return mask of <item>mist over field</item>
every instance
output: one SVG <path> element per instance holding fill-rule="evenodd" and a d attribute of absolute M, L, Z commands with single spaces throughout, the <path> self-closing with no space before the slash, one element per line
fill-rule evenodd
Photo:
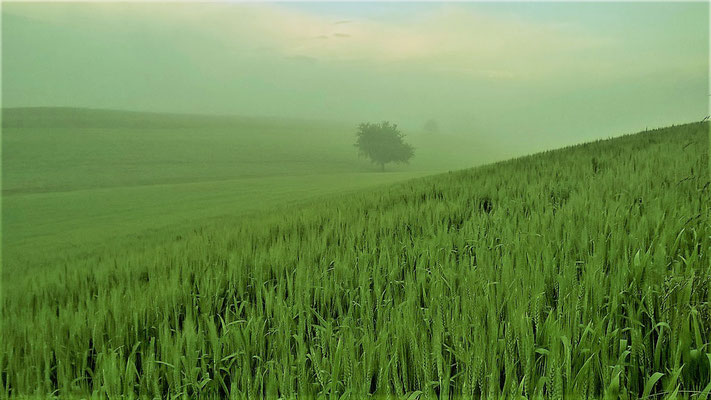
<path fill-rule="evenodd" d="M 348 123 L 389 120 L 399 123 L 408 134 L 418 132 L 429 118 L 437 121 L 442 133 L 473 138 L 487 149 L 480 154 L 502 158 L 655 127 L 701 119 L 707 114 L 708 66 L 708 3 L 431 3 L 127 4 L 7 4 L 3 8 L 3 107 L 32 106 L 67 106 L 148 111 L 323 119 Z M 473 164 L 477 159 L 477 148 L 470 148 Z"/>

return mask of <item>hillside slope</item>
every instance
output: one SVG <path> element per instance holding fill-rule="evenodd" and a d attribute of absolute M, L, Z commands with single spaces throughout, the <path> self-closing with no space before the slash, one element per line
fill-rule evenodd
<path fill-rule="evenodd" d="M 318 196 L 385 184 L 483 162 L 493 155 L 474 140 L 466 143 L 441 135 L 434 137 L 413 134 L 408 137 L 419 149 L 410 166 L 388 166 L 388 173 L 383 174 L 366 160 L 359 159 L 354 148 L 355 125 L 324 121 L 228 116 L 185 115 L 88 109 L 39 107 L 3 109 L 2 138 L 3 251 L 6 280 L 18 273 L 91 252 L 95 247 L 141 242 L 135 238 L 176 228 L 200 226 L 206 219 L 232 217 Z M 451 154 L 445 159 L 437 154 Z"/>
<path fill-rule="evenodd" d="M 377 167 L 358 157 L 354 147 L 356 125 L 330 121 L 259 117 L 192 115 L 55 107 L 2 109 L 3 147 L 3 194 L 10 195 L 30 193 L 61 192 L 91 189 L 162 184 L 190 183 L 254 177 L 380 171 Z M 387 165 L 389 171 L 441 171 L 483 161 L 490 162 L 491 150 L 479 143 L 479 148 L 472 148 L 476 141 L 455 140 L 445 134 L 424 135 L 419 132 L 405 132 L 418 151 L 410 166 Z M 442 144 L 448 148 L 450 157 L 440 157 Z"/>
<path fill-rule="evenodd" d="M 13 287 L 5 296 L 1 372 L 4 394 L 50 393 L 71 394 L 212 397 L 277 397 L 375 394 L 498 397 L 595 397 L 690 396 L 711 390 L 711 231 L 709 224 L 708 124 L 694 123 L 543 153 L 473 169 L 409 181 L 383 190 L 372 190 L 226 224 L 218 222 L 172 240 L 65 261 L 67 266 Z"/>

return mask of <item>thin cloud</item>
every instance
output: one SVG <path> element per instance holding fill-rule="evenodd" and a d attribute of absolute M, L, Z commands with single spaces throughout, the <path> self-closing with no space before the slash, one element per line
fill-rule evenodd
<path fill-rule="evenodd" d="M 288 60 L 307 63 L 312 64 L 316 63 L 319 60 L 313 57 L 312 57 L 300 55 L 296 55 L 292 56 L 289 56 L 283 57 Z"/>

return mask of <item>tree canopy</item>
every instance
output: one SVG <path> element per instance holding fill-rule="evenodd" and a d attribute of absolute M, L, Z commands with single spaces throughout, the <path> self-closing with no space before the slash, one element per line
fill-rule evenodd
<path fill-rule="evenodd" d="M 403 140 L 405 136 L 398 128 L 396 124 L 386 121 L 379 123 L 359 123 L 356 135 L 357 139 L 355 145 L 358 149 L 360 155 L 369 158 L 372 162 L 381 166 L 381 170 L 384 170 L 385 164 L 393 162 L 398 163 L 406 163 L 414 156 L 414 148 Z"/>

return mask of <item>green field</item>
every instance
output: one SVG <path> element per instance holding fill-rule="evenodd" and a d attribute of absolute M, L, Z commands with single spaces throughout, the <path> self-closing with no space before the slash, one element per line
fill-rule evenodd
<path fill-rule="evenodd" d="M 711 387 L 711 239 L 709 208 L 708 124 L 694 123 L 580 145 L 474 168 L 378 186 L 447 168 L 424 155 L 420 163 L 382 175 L 354 156 L 348 127 L 330 129 L 312 122 L 240 120 L 221 121 L 204 117 L 143 116 L 153 122 L 107 128 L 91 116 L 81 129 L 23 125 L 3 115 L 3 247 L 11 253 L 13 284 L 4 287 L 0 383 L 3 395 L 174 398 L 360 398 L 370 394 L 414 399 L 419 397 L 536 398 L 708 398 Z M 241 149 L 233 135 L 254 128 L 276 137 Z M 75 250 L 54 238 L 80 243 L 102 243 L 129 235 L 140 225 L 160 232 Z M 274 148 L 260 148 L 260 143 L 285 143 L 273 160 L 295 157 L 262 174 Z M 47 253 L 42 274 L 23 274 L 22 266 L 39 263 L 30 252 Z M 213 136 L 187 135 L 205 124 Z M 309 197 L 367 187 L 345 195 Z"/>
<path fill-rule="evenodd" d="M 377 167 L 358 157 L 355 148 L 355 124 L 286 119 L 160 114 L 63 108 L 17 108 L 3 110 L 3 147 L 2 176 L 4 279 L 12 279 L 20 271 L 53 264 L 58 259 L 71 259 L 77 255 L 90 253 L 98 247 L 113 247 L 118 243 L 135 245 L 181 227 L 191 228 L 213 218 L 229 218 L 324 195 L 380 185 L 493 160 L 497 155 L 480 142 L 456 140 L 446 134 L 430 135 L 414 132 L 409 138 L 419 150 L 411 165 L 389 165 L 387 173 L 380 173 Z M 447 148 L 454 149 L 447 158 L 437 157 Z"/>

